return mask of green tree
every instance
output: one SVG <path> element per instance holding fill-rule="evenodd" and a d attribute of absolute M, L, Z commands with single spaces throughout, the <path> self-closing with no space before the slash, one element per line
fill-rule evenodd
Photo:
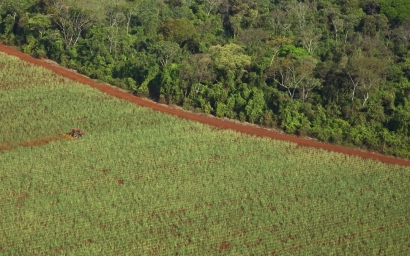
<path fill-rule="evenodd" d="M 114 55 L 114 59 L 117 58 L 119 42 L 120 42 L 122 35 L 121 31 L 121 27 L 127 23 L 126 11 L 121 6 L 115 5 L 107 5 L 105 9 L 105 14 L 107 26 L 105 26 L 104 33 L 106 37 L 109 44 L 109 52 Z"/>
<path fill-rule="evenodd" d="M 387 17 L 383 14 L 378 14 L 374 15 L 367 15 L 363 17 L 361 24 L 361 28 L 362 32 L 366 35 L 374 36 L 379 33 L 386 31 L 388 27 L 388 21 Z"/>
<path fill-rule="evenodd" d="M 2 20 L 3 24 L 3 28 L 4 38 L 8 43 L 12 44 L 16 43 L 14 42 L 15 34 L 17 33 L 16 28 L 20 18 L 25 15 L 25 12 L 30 5 L 34 3 L 34 0 L 2 0 L 0 3 L 0 21 Z"/>
<path fill-rule="evenodd" d="M 51 27 L 52 23 L 51 22 L 50 15 L 46 15 L 39 13 L 37 15 L 36 13 L 33 17 L 29 18 L 28 23 L 31 30 L 36 31 L 39 33 L 41 39 L 45 36 L 47 32 Z"/>
<path fill-rule="evenodd" d="M 279 86 L 285 88 L 290 98 L 294 99 L 296 92 L 300 91 L 300 98 L 304 101 L 306 100 L 310 91 L 316 87 L 321 85 L 318 79 L 314 78 L 313 73 L 316 66 L 317 61 L 313 57 L 307 56 L 301 56 L 294 58 L 289 56 L 285 58 L 278 58 L 269 69 L 266 70 L 265 73 L 268 77 L 272 78 Z"/>
<path fill-rule="evenodd" d="M 159 9 L 160 11 L 159 5 L 157 1 L 149 0 L 141 0 L 141 2 L 138 7 L 136 14 L 138 21 L 142 26 L 144 30 L 146 36 L 150 38 L 155 38 L 156 36 L 157 29 L 158 25 L 160 22 Z"/>
<path fill-rule="evenodd" d="M 157 55 L 158 62 L 160 63 L 162 67 L 166 67 L 168 64 L 172 63 L 178 59 L 181 55 L 182 52 L 178 44 L 174 42 L 168 41 L 159 41 L 151 46 L 150 49 L 153 53 Z"/>
<path fill-rule="evenodd" d="M 179 74 L 180 79 L 184 93 L 184 97 L 187 98 L 192 91 L 196 94 L 198 94 L 200 90 L 204 83 L 208 83 L 212 81 L 214 77 L 214 75 L 211 70 L 212 60 L 209 55 L 205 54 L 194 54 L 189 57 L 182 65 Z"/>
<path fill-rule="evenodd" d="M 227 79 L 233 79 L 235 75 L 240 77 L 243 73 L 251 64 L 251 57 L 245 54 L 243 48 L 236 44 L 230 43 L 232 44 L 227 44 L 223 46 L 220 45 L 212 46 L 209 49 L 210 55 L 216 68 L 225 72 Z"/>
<path fill-rule="evenodd" d="M 249 122 L 253 123 L 258 122 L 256 123 L 261 123 L 263 115 L 265 111 L 266 105 L 263 92 L 259 89 L 255 87 L 253 87 L 250 93 L 249 99 L 246 104 L 245 111 L 247 118 Z"/>
<path fill-rule="evenodd" d="M 350 79 L 352 86 L 352 95 L 351 100 L 353 101 L 355 97 L 357 91 L 359 91 L 363 98 L 362 107 L 364 107 L 367 101 L 370 97 L 371 92 L 375 90 L 375 87 L 379 86 L 381 82 L 385 79 L 386 75 L 387 68 L 388 62 L 384 60 L 373 57 L 358 56 L 349 58 L 349 62 L 346 69 L 346 73 Z"/>
<path fill-rule="evenodd" d="M 222 4 L 223 0 L 205 0 L 204 3 L 205 10 L 207 14 L 207 16 L 209 16 L 211 12 L 215 9 L 216 9 Z"/>
<path fill-rule="evenodd" d="M 405 20 L 410 18 L 410 1 L 406 0 L 381 0 L 379 1 L 380 7 L 380 11 L 393 23 L 401 23 Z"/>
<path fill-rule="evenodd" d="M 161 74 L 161 82 L 159 99 L 165 99 L 166 103 L 168 104 L 172 104 L 176 103 L 177 104 L 181 103 L 182 99 L 182 92 L 178 85 L 179 84 L 178 73 L 179 66 L 178 65 L 173 63 L 164 67 Z"/>
<path fill-rule="evenodd" d="M 312 53 L 316 50 L 315 49 L 319 46 L 320 39 L 322 35 L 320 29 L 316 29 L 311 25 L 309 25 L 304 28 L 300 33 L 298 39 L 299 37 L 300 42 L 307 52 Z"/>
<path fill-rule="evenodd" d="M 193 40 L 196 36 L 195 29 L 194 25 L 187 20 L 185 19 L 175 19 L 169 18 L 163 22 L 159 25 L 159 30 L 163 35 L 165 40 L 177 42 L 178 44 L 182 45 L 188 41 L 189 40 Z"/>
<path fill-rule="evenodd" d="M 72 47 L 76 45 L 78 41 L 81 36 L 82 32 L 90 26 L 92 22 L 92 18 L 89 11 L 77 7 L 73 7 L 69 5 L 63 0 L 56 0 L 50 8 L 49 10 L 52 17 L 53 21 L 58 27 L 62 35 L 62 39 L 64 43 L 65 49 L 69 50 Z"/>

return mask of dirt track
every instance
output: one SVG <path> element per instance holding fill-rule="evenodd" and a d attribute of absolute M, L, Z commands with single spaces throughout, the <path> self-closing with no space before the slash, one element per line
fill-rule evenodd
<path fill-rule="evenodd" d="M 56 66 L 46 62 L 34 58 L 26 54 L 20 52 L 10 47 L 0 44 L 0 51 L 17 57 L 21 59 L 53 71 L 58 74 L 69 78 L 75 81 L 86 84 L 101 91 L 116 97 L 122 99 L 132 102 L 141 106 L 148 107 L 154 110 L 173 115 L 186 119 L 195 121 L 221 128 L 234 130 L 243 133 L 252 135 L 293 142 L 301 146 L 312 147 L 358 156 L 364 158 L 378 160 L 385 163 L 410 166 L 410 161 L 389 156 L 376 154 L 334 145 L 322 143 L 315 141 L 278 133 L 265 129 L 253 126 L 239 124 L 234 122 L 222 120 L 217 118 L 208 117 L 172 108 L 146 100 L 139 98 L 115 88 L 107 85 L 97 83 L 93 80 L 82 75 L 61 67 Z"/>

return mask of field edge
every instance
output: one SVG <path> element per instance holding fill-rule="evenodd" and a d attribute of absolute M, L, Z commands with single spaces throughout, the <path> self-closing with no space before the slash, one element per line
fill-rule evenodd
<path fill-rule="evenodd" d="M 89 86 L 117 98 L 125 100 L 143 107 L 147 107 L 157 111 L 179 117 L 185 119 L 213 126 L 218 128 L 232 130 L 245 134 L 296 143 L 300 146 L 317 148 L 359 157 L 366 159 L 370 159 L 379 161 L 383 163 L 410 166 L 410 160 L 396 158 L 392 156 L 379 154 L 367 151 L 319 142 L 314 140 L 284 134 L 263 128 L 258 126 L 242 124 L 237 122 L 185 111 L 178 108 L 174 108 L 144 99 L 131 94 L 118 88 L 105 84 L 101 84 L 85 76 L 63 67 L 55 65 L 49 61 L 43 61 L 21 52 L 9 46 L 4 45 L 0 43 L 0 51 L 4 53 L 52 71 L 59 75 L 63 76 L 72 80 Z"/>

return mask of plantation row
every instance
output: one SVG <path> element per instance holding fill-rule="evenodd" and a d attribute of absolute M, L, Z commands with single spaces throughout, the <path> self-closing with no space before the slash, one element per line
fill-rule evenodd
<path fill-rule="evenodd" d="M 60 78 L 45 70 L 27 65 L 16 59 L 0 54 L 0 62 L 8 73 L 9 83 L 18 80 L 25 81 L 21 74 L 30 78 L 32 72 L 42 74 L 42 82 L 25 87 L 6 87 L 0 79 L 0 105 L 2 128 L 12 132 L 0 134 L 0 144 L 6 142 L 15 146 L 10 150 L 0 151 L 0 206 L 2 213 L 0 228 L 4 235 L 0 237 L 0 255 L 52 254 L 93 255 L 127 254 L 132 255 L 168 255 L 177 253 L 190 255 L 299 254 L 307 255 L 338 254 L 366 255 L 371 254 L 406 255 L 410 247 L 410 219 L 408 215 L 410 168 L 391 165 L 325 151 L 301 147 L 291 143 L 247 136 L 231 131 L 218 130 L 208 126 L 172 117 L 110 97 L 85 86 Z M 75 126 L 85 130 L 85 138 L 76 140 L 66 140 L 60 135 Z M 60 139 L 40 146 L 22 147 L 17 145 L 25 141 L 39 140 L 44 137 L 55 137 Z M 19 70 L 12 66 L 25 68 Z"/>

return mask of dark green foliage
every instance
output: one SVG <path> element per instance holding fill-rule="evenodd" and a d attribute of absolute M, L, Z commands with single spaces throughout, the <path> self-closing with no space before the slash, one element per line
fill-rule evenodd
<path fill-rule="evenodd" d="M 116 1 L 84 0 L 3 0 L 0 4 L 0 41 L 17 46 L 23 51 L 39 58 L 49 58 L 90 77 L 114 84 L 138 95 L 149 97 L 164 103 L 181 105 L 185 108 L 271 127 L 278 127 L 289 133 L 315 137 L 323 141 L 369 149 L 410 158 L 410 131 L 410 84 L 410 2 L 406 0 L 283 1 L 215 0 L 173 0 L 163 1 L 141 0 L 120 0 Z"/>
<path fill-rule="evenodd" d="M 392 23 L 401 23 L 405 20 L 410 18 L 410 1 L 406 0 L 380 0 L 380 9 L 381 13 L 385 14 Z"/>

